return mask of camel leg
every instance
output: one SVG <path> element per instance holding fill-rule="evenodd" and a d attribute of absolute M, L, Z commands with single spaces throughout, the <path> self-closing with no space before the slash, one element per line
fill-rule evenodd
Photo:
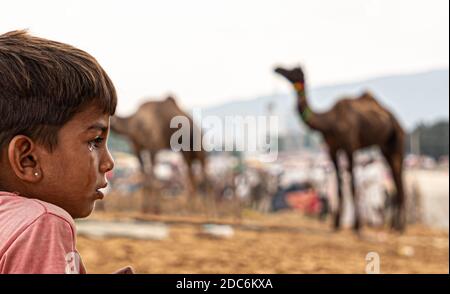
<path fill-rule="evenodd" d="M 205 197 L 207 215 L 209 216 L 216 217 L 217 215 L 217 199 L 215 196 L 215 192 L 213 188 L 213 185 L 207 174 L 207 164 L 205 156 L 198 156 L 198 159 L 200 163 L 201 167 L 201 172 L 202 180 L 201 178 L 202 193 L 204 193 Z"/>
<path fill-rule="evenodd" d="M 209 196 L 209 191 L 210 193 L 209 187 L 209 183 L 207 179 L 206 168 L 206 161 L 204 157 L 198 157 L 198 160 L 200 164 L 201 168 L 201 179 L 200 184 L 202 188 L 202 192 Z"/>
<path fill-rule="evenodd" d="M 189 189 L 191 194 L 190 197 L 192 198 L 196 198 L 196 188 L 197 186 L 195 176 L 193 170 L 193 164 L 194 163 L 190 162 L 188 164 L 188 168 L 189 186 L 190 186 Z"/>
<path fill-rule="evenodd" d="M 216 215 L 217 210 L 216 207 L 216 201 L 211 181 L 209 179 L 207 173 L 206 158 L 203 156 L 199 156 L 198 159 L 200 163 L 201 167 L 201 173 L 202 177 L 201 181 L 202 191 L 206 196 L 206 199 L 208 203 L 207 206 L 208 211 L 211 211 L 213 215 Z"/>
<path fill-rule="evenodd" d="M 354 169 L 354 161 L 352 152 L 347 152 L 348 162 L 349 166 L 349 170 L 351 177 L 351 191 L 353 200 L 354 212 L 354 222 L 353 227 L 354 231 L 358 232 L 359 231 L 361 222 L 360 221 L 360 214 L 358 202 L 358 196 L 357 198 L 355 179 L 354 174 L 355 176 Z"/>
<path fill-rule="evenodd" d="M 204 184 L 207 195 L 213 199 L 214 199 L 212 185 L 208 177 L 207 170 L 206 161 L 203 157 L 201 161 L 202 171 L 202 180 Z"/>
<path fill-rule="evenodd" d="M 330 151 L 330 156 L 335 168 L 336 175 L 337 179 L 338 197 L 337 210 L 335 211 L 334 220 L 334 229 L 337 230 L 340 228 L 340 224 L 342 209 L 343 209 L 342 184 L 342 178 L 340 172 L 337 156 L 337 151 Z"/>
<path fill-rule="evenodd" d="M 192 155 L 187 152 L 184 152 L 183 155 L 187 168 L 188 178 L 187 189 L 189 194 L 188 197 L 192 203 L 192 200 L 196 198 L 196 190 L 197 186 L 195 177 L 193 169 L 193 160 Z"/>
<path fill-rule="evenodd" d="M 382 150 L 385 157 L 390 167 L 392 174 L 393 179 L 396 187 L 396 195 L 394 199 L 394 205 L 392 221 L 392 228 L 401 232 L 404 231 L 406 223 L 405 198 L 403 186 L 402 176 L 403 162 L 403 157 L 401 152 L 390 152 L 386 150 Z"/>
<path fill-rule="evenodd" d="M 156 182 L 154 173 L 154 169 L 156 154 L 156 152 L 151 152 L 147 151 L 150 155 L 150 169 L 147 174 L 144 167 L 144 191 L 142 207 L 142 211 L 146 213 L 150 212 L 152 213 L 159 214 L 161 211 L 160 194 L 159 196 L 160 191 L 156 186 Z M 145 162 L 141 156 L 142 163 L 143 162 L 145 168 Z"/>
<path fill-rule="evenodd" d="M 144 193 L 142 201 L 141 211 L 144 213 L 157 212 L 156 208 L 150 206 L 155 204 L 152 198 L 153 192 L 152 188 L 152 184 L 153 174 L 146 174 L 146 167 L 144 159 L 142 156 L 142 150 L 137 143 L 133 142 L 133 151 L 139 162 L 142 175 L 144 176 L 143 189 Z M 149 152 L 146 149 L 145 152 Z M 153 162 L 152 165 L 153 168 Z M 153 169 L 150 170 L 153 171 Z"/>
<path fill-rule="evenodd" d="M 141 171 L 144 175 L 145 173 L 145 164 L 143 158 L 142 159 L 141 149 L 137 144 L 133 142 L 133 149 L 134 153 L 138 160 L 140 164 Z"/>

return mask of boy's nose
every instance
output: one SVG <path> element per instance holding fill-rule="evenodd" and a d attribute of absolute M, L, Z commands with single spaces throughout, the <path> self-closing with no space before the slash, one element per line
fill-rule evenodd
<path fill-rule="evenodd" d="M 113 169 L 114 167 L 114 161 L 110 152 L 107 149 L 104 159 L 101 164 L 100 167 L 102 173 L 105 173 Z"/>

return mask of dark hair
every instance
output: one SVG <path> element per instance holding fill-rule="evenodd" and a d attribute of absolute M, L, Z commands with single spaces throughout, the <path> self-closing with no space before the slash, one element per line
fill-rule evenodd
<path fill-rule="evenodd" d="M 57 144 L 57 137 L 59 129 L 76 114 L 92 104 L 96 105 L 105 113 L 114 114 L 117 102 L 117 97 L 114 85 L 104 70 L 92 56 L 81 50 L 69 45 L 29 35 L 25 30 L 9 32 L 0 36 L 0 150 L 15 136 L 20 134 L 28 136 L 42 144 L 51 152 Z"/>

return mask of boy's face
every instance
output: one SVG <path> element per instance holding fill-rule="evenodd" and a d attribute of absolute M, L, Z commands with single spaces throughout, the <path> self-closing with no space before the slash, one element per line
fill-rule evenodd
<path fill-rule="evenodd" d="M 92 211 L 96 200 L 104 197 L 97 189 L 105 187 L 107 183 L 105 174 L 115 166 L 106 144 L 109 131 L 110 114 L 103 114 L 96 106 L 90 106 L 84 111 L 77 114 L 61 128 L 58 134 L 58 143 L 52 152 L 43 152 L 41 156 L 42 180 L 39 184 L 35 196 L 43 200 L 64 208 L 74 218 L 87 217 Z"/>

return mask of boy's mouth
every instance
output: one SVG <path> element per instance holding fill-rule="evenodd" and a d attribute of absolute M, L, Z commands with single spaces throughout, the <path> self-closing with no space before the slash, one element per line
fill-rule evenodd
<path fill-rule="evenodd" d="M 104 195 L 102 191 L 101 193 L 101 191 L 97 189 L 96 192 L 97 199 L 100 200 L 104 198 Z"/>
<path fill-rule="evenodd" d="M 107 183 L 101 186 L 96 189 L 96 194 L 98 199 L 103 199 L 104 197 L 104 193 L 100 190 L 103 189 L 107 187 Z"/>

